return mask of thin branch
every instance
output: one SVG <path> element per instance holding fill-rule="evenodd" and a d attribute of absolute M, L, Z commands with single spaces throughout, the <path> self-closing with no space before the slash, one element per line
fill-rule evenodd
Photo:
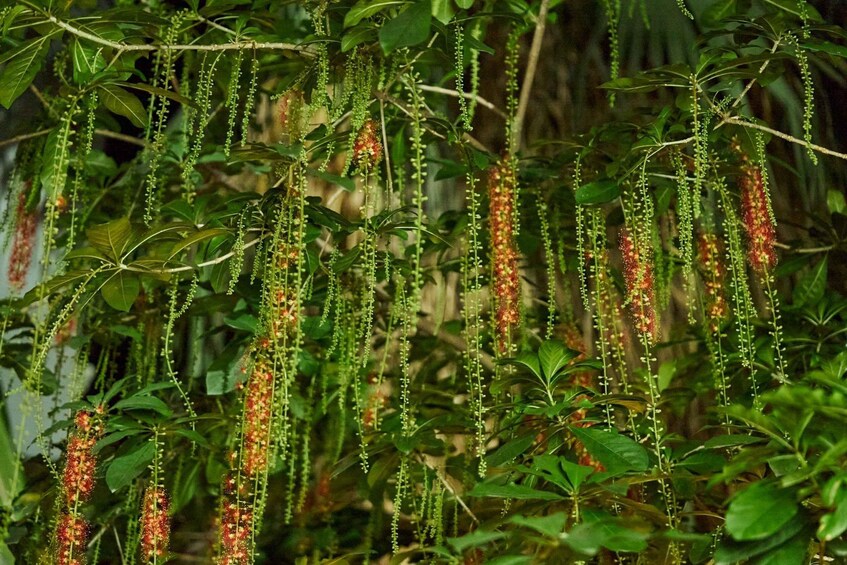
<path fill-rule="evenodd" d="M 267 236 L 261 236 L 247 243 L 241 248 L 232 250 L 231 252 L 211 260 L 195 265 L 188 265 L 167 269 L 144 269 L 127 265 L 121 266 L 121 269 L 134 272 L 154 274 L 170 274 L 191 271 L 221 263 L 239 253 L 255 245 Z"/>
<path fill-rule="evenodd" d="M 822 154 L 833 156 L 842 159 L 847 160 L 847 154 L 835 151 L 813 143 L 808 143 L 805 141 L 766 126 L 761 125 L 757 123 L 746 121 L 737 117 L 727 116 L 723 120 L 719 126 L 725 124 L 732 124 L 765 132 L 787 141 L 810 148 Z"/>
<path fill-rule="evenodd" d="M 50 133 L 51 129 L 44 129 L 31 133 L 23 134 L 4 140 L 0 140 L 0 147 L 15 144 L 19 142 L 38 137 L 45 135 Z"/>
<path fill-rule="evenodd" d="M 730 107 L 730 109 L 736 108 L 757 81 L 757 77 L 754 77 L 746 86 L 744 90 L 738 96 Z M 765 71 L 771 60 L 772 59 L 766 59 L 759 68 L 758 74 L 761 75 Z M 776 39 L 770 53 L 773 54 L 779 46 L 781 39 Z"/>
<path fill-rule="evenodd" d="M 187 44 L 127 44 L 108 40 L 73 26 L 61 20 L 50 14 L 45 14 L 49 21 L 72 34 L 101 45 L 115 49 L 121 52 L 170 50 L 175 51 L 222 51 L 247 49 L 260 50 L 284 50 L 301 52 L 305 54 L 313 55 L 314 51 L 308 46 L 282 42 L 266 42 L 244 41 L 222 44 L 203 44 L 199 45 Z"/>
<path fill-rule="evenodd" d="M 482 97 L 469 92 L 461 92 L 441 87 L 422 84 L 417 85 L 422 90 L 446 95 L 457 98 L 461 97 L 470 100 L 474 100 L 480 105 L 490 110 L 499 116 L 504 119 L 508 119 L 508 116 L 494 104 Z"/>
<path fill-rule="evenodd" d="M 526 72 L 523 82 L 520 94 L 519 102 L 512 130 L 512 146 L 520 146 L 524 118 L 527 110 L 533 82 L 545 30 L 550 1 L 548 0 L 542 0 L 538 16 L 528 59 Z"/>

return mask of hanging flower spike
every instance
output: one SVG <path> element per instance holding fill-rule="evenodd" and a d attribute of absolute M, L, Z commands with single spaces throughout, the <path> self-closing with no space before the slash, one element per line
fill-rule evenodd
<path fill-rule="evenodd" d="M 220 533 L 220 554 L 217 561 L 219 565 L 248 565 L 251 560 L 250 539 L 252 535 L 253 513 L 242 504 L 231 500 L 225 500 L 222 510 Z"/>
<path fill-rule="evenodd" d="M 368 173 L 375 168 L 382 158 L 383 148 L 379 135 L 379 130 L 377 122 L 372 119 L 367 119 L 359 131 L 353 145 L 353 156 L 352 158 L 355 169 L 363 173 Z"/>
<path fill-rule="evenodd" d="M 748 241 L 748 259 L 753 271 L 762 276 L 775 266 L 777 259 L 774 247 L 776 239 L 776 234 L 769 206 L 769 199 L 760 168 L 748 162 L 745 155 L 741 171 L 742 175 L 740 180 L 742 213 L 742 220 Z"/>
<path fill-rule="evenodd" d="M 145 490 L 141 520 L 141 552 L 144 559 L 149 562 L 165 556 L 168 550 L 170 535 L 169 500 L 163 487 L 150 486 Z"/>
<path fill-rule="evenodd" d="M 56 565 L 83 565 L 85 562 L 85 554 L 89 530 L 89 526 L 85 519 L 77 515 L 73 514 L 62 513 L 58 521 L 56 534 L 57 542 L 57 552 Z"/>
<path fill-rule="evenodd" d="M 636 331 L 642 336 L 647 338 L 652 342 L 656 337 L 656 313 L 655 309 L 653 268 L 647 253 L 642 254 L 638 248 L 634 239 L 626 228 L 621 231 L 619 244 L 623 259 L 625 280 L 627 293 L 627 300 Z"/>
<path fill-rule="evenodd" d="M 9 264 L 8 279 L 10 287 L 15 290 L 22 290 L 31 264 L 35 233 L 37 225 L 37 214 L 27 211 L 25 190 L 19 194 L 15 217 L 15 230 Z M 31 183 L 27 181 L 26 188 L 30 187 Z"/>
<path fill-rule="evenodd" d="M 580 355 L 574 358 L 570 363 L 576 363 L 586 358 L 586 349 L 582 334 L 575 326 L 569 324 L 564 327 L 564 343 L 570 349 L 580 352 Z M 591 455 L 580 440 L 573 438 L 572 447 L 577 456 L 579 465 L 591 467 L 600 472 L 604 471 L 605 467 Z M 571 381 L 574 386 L 589 388 L 592 384 L 591 374 L 587 371 L 581 371 L 574 374 Z M 579 409 L 571 414 L 570 420 L 578 427 L 590 427 L 594 423 L 585 421 L 587 414 L 587 409 Z M 588 397 L 579 394 L 573 401 L 578 402 Z"/>
<path fill-rule="evenodd" d="M 726 318 L 729 313 L 729 306 L 723 291 L 725 283 L 726 268 L 721 260 L 722 250 L 717 234 L 704 232 L 700 236 L 698 243 L 698 259 L 703 271 L 705 294 L 705 313 L 709 324 L 709 328 L 712 333 L 718 333 L 720 322 Z"/>
<path fill-rule="evenodd" d="M 241 469 L 246 476 L 251 477 L 261 473 L 267 469 L 271 418 L 273 402 L 274 376 L 266 360 L 258 360 L 254 367 L 246 387 L 244 410 Z"/>
<path fill-rule="evenodd" d="M 293 140 L 297 139 L 302 132 L 301 123 L 301 113 L 303 106 L 303 93 L 298 89 L 291 89 L 279 98 L 279 114 L 280 124 L 283 129 L 289 136 Z"/>
<path fill-rule="evenodd" d="M 514 215 L 514 204 L 516 181 L 513 168 L 509 165 L 509 158 L 505 157 L 490 169 L 488 181 L 489 199 L 489 216 L 492 252 L 491 257 L 493 273 L 492 284 L 496 310 L 496 323 L 498 348 L 501 353 L 507 352 L 512 330 L 520 324 L 520 282 L 518 264 L 518 254 L 515 242 Z"/>

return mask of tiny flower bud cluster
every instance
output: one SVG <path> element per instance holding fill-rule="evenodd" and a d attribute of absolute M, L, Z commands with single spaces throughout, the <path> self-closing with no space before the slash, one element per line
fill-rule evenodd
<path fill-rule="evenodd" d="M 96 443 L 102 435 L 103 431 L 100 414 L 82 410 L 75 415 L 75 428 L 68 439 L 66 461 L 61 478 L 63 507 L 57 523 L 56 535 L 57 565 L 82 565 L 85 561 L 85 552 L 89 526 L 80 513 L 80 506 L 90 498 L 95 486 L 96 457 L 93 450 Z"/>
<path fill-rule="evenodd" d="M 370 431 L 374 429 L 378 421 L 379 412 L 387 403 L 387 399 L 380 386 L 376 375 L 371 373 L 368 377 L 367 390 L 367 400 L 364 408 L 362 412 L 362 427 L 364 431 Z"/>
<path fill-rule="evenodd" d="M 300 117 L 303 106 L 303 93 L 298 89 L 291 89 L 279 98 L 279 106 L 278 104 L 280 124 L 292 139 L 297 139 L 301 133 L 301 128 Z"/>
<path fill-rule="evenodd" d="M 620 236 L 619 244 L 623 259 L 624 272 L 627 294 L 627 301 L 636 331 L 642 336 L 648 338 L 651 342 L 655 339 L 657 330 L 656 319 L 653 270 L 648 250 L 639 249 L 633 236 L 627 229 L 622 229 Z"/>
<path fill-rule="evenodd" d="M 378 124 L 375 120 L 367 119 L 356 136 L 353 146 L 353 152 L 352 161 L 356 170 L 367 173 L 374 169 L 381 160 L 383 152 L 382 144 L 380 140 Z"/>
<path fill-rule="evenodd" d="M 169 500 L 163 487 L 149 486 L 146 490 L 144 495 L 141 522 L 141 552 L 144 559 L 149 562 L 165 556 L 168 550 L 170 535 Z"/>
<path fill-rule="evenodd" d="M 299 319 L 298 312 L 296 295 L 292 292 L 280 289 L 276 291 L 273 297 L 273 308 L 274 316 L 271 323 L 273 334 L 275 338 L 280 339 L 287 335 L 296 328 Z"/>
<path fill-rule="evenodd" d="M 725 282 L 726 269 L 721 259 L 722 251 L 720 243 L 715 233 L 704 233 L 700 235 L 698 243 L 698 259 L 703 271 L 705 294 L 705 313 L 709 326 L 710 331 L 714 333 L 718 332 L 721 322 L 729 314 L 729 307 L 723 289 Z"/>
<path fill-rule="evenodd" d="M 767 191 L 763 179 L 761 170 L 758 166 L 745 162 L 742 166 L 742 174 L 740 182 L 743 226 L 747 234 L 748 248 L 748 260 L 753 270 L 760 275 L 767 273 L 776 263 L 777 259 L 774 247 L 776 239 L 776 232 L 770 211 Z"/>
<path fill-rule="evenodd" d="M 514 209 L 515 201 L 516 177 L 507 157 L 490 169 L 488 181 L 491 246 L 491 260 L 493 272 L 492 283 L 492 290 L 495 299 L 496 311 L 495 315 L 498 347 L 501 353 L 505 353 L 510 342 L 511 330 L 520 324 L 520 279 L 518 265 L 518 253 L 515 241 Z"/>
<path fill-rule="evenodd" d="M 37 215 L 26 210 L 26 195 L 22 192 L 19 196 L 15 216 L 15 230 L 10 257 L 8 277 L 10 288 L 21 291 L 26 281 L 26 277 L 31 264 L 35 233 L 37 225 Z"/>

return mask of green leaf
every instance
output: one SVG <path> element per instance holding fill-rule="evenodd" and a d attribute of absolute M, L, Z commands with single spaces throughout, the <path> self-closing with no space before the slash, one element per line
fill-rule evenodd
<path fill-rule="evenodd" d="M 354 179 L 337 175 L 314 169 L 307 169 L 307 175 L 314 176 L 326 181 L 337 185 L 350 192 L 355 191 L 356 188 Z"/>
<path fill-rule="evenodd" d="M 79 38 L 75 38 L 71 46 L 71 50 L 73 63 L 73 72 L 74 80 L 77 84 L 82 85 L 89 81 L 99 72 L 106 68 L 107 62 L 103 53 L 104 47 L 92 44 L 85 40 Z"/>
<path fill-rule="evenodd" d="M 603 547 L 615 552 L 640 552 L 647 548 L 647 533 L 626 528 L 618 520 L 609 519 L 581 523 L 573 528 L 568 534 L 565 540 L 568 545 L 575 550 L 590 555 L 594 555 Z"/>
<path fill-rule="evenodd" d="M 805 0 L 762 0 L 766 3 L 799 17 L 803 17 L 803 13 L 810 22 L 822 22 L 823 20 L 820 14 L 815 7 L 811 5 Z"/>
<path fill-rule="evenodd" d="M 847 487 L 842 485 L 839 491 L 836 508 L 832 512 L 822 516 L 817 534 L 819 539 L 826 541 L 830 541 L 838 537 L 847 530 Z"/>
<path fill-rule="evenodd" d="M 579 352 L 568 349 L 558 341 L 548 340 L 543 343 L 539 348 L 538 357 L 544 375 L 549 383 L 551 382 L 558 372 L 563 368 L 573 359 L 579 355 Z"/>
<path fill-rule="evenodd" d="M 720 26 L 723 19 L 736 14 L 737 0 L 717 0 L 702 12 L 701 20 L 706 27 L 716 27 Z"/>
<path fill-rule="evenodd" d="M 793 299 L 794 305 L 799 307 L 805 305 L 815 305 L 822 299 L 826 289 L 828 265 L 827 257 L 825 255 L 816 265 L 799 280 L 793 291 Z"/>
<path fill-rule="evenodd" d="M 500 485 L 489 483 L 478 483 L 468 494 L 468 496 L 475 497 L 509 498 L 519 500 L 546 500 L 551 501 L 564 499 L 563 497 L 555 493 L 546 491 L 537 490 L 529 486 L 513 484 Z"/>
<path fill-rule="evenodd" d="M 348 28 L 356 25 L 363 19 L 370 17 L 391 6 L 406 4 L 407 0 L 360 0 L 346 13 L 344 21 L 344 27 Z"/>
<path fill-rule="evenodd" d="M 2 57 L 2 62 L 7 62 L 0 78 L 0 103 L 8 110 L 14 101 L 27 89 L 41 68 L 46 58 L 52 35 L 47 35 L 26 42 Z"/>
<path fill-rule="evenodd" d="M 575 199 L 578 204 L 585 206 L 603 204 L 611 201 L 617 198 L 620 194 L 620 189 L 617 182 L 611 179 L 602 179 L 587 184 L 577 189 L 575 193 Z"/>
<path fill-rule="evenodd" d="M 581 441 L 589 452 L 605 467 L 608 472 L 615 474 L 628 471 L 646 471 L 649 465 L 649 459 L 647 451 L 639 444 L 630 438 L 611 431 L 589 428 L 583 428 L 572 426 L 568 429 Z"/>
<path fill-rule="evenodd" d="M 805 516 L 798 514 L 776 534 L 760 541 L 750 542 L 737 542 L 724 535 L 714 555 L 715 565 L 727 565 L 748 560 L 753 557 L 767 552 L 781 545 L 795 536 L 804 529 L 807 525 Z M 805 536 L 806 532 L 799 534 Z"/>
<path fill-rule="evenodd" d="M 182 251 L 190 246 L 205 240 L 221 235 L 225 235 L 231 233 L 230 230 L 223 228 L 210 228 L 204 230 L 198 231 L 175 243 L 171 249 L 169 255 L 169 259 L 173 258 Z"/>
<path fill-rule="evenodd" d="M 120 401 L 113 406 L 118 410 L 145 410 L 154 411 L 166 417 L 170 416 L 174 413 L 163 401 L 156 397 L 147 395 L 135 395 Z"/>
<path fill-rule="evenodd" d="M 105 282 L 101 289 L 101 293 L 106 303 L 117 310 L 124 312 L 128 312 L 134 303 L 140 292 L 141 287 L 139 278 L 136 274 L 123 270 L 119 270 L 110 278 Z"/>
<path fill-rule="evenodd" d="M 486 456 L 486 461 L 489 466 L 496 467 L 503 465 L 510 462 L 531 447 L 536 437 L 536 433 L 531 433 L 511 440 L 498 448 L 490 454 Z"/>
<path fill-rule="evenodd" d="M 122 260 L 122 255 L 132 236 L 132 226 L 128 218 L 123 217 L 107 223 L 92 227 L 85 231 L 90 243 L 96 248 L 104 253 L 116 262 Z"/>
<path fill-rule="evenodd" d="M 115 458 L 108 468 L 106 474 L 106 482 L 111 491 L 114 492 L 129 484 L 145 470 L 153 460 L 155 453 L 155 445 L 151 442 L 147 441 L 125 455 L 123 455 Z"/>
<path fill-rule="evenodd" d="M 502 532 L 479 530 L 475 531 L 460 537 L 446 539 L 447 543 L 454 548 L 457 552 L 461 553 L 470 548 L 480 546 L 503 538 L 506 534 Z"/>
<path fill-rule="evenodd" d="M 382 49 L 387 54 L 400 47 L 407 47 L 416 45 L 425 41 L 430 36 L 431 20 L 431 0 L 418 0 L 398 16 L 388 21 L 379 31 L 379 38 Z"/>
<path fill-rule="evenodd" d="M 431 0 L 432 8 L 432 16 L 443 24 L 447 25 L 452 19 L 455 13 L 452 3 L 452 0 Z"/>
<path fill-rule="evenodd" d="M 364 24 L 355 27 L 345 32 L 341 39 L 341 52 L 349 52 L 354 47 L 364 42 L 373 40 L 376 36 L 378 30 L 372 25 L 365 25 Z"/>
<path fill-rule="evenodd" d="M 456 2 L 457 6 L 461 9 L 468 9 L 472 7 L 474 2 L 474 0 L 456 0 Z"/>
<path fill-rule="evenodd" d="M 543 375 L 537 354 L 529 352 L 523 352 L 515 358 L 508 360 L 508 363 L 514 365 L 520 365 L 529 369 L 539 380 L 543 379 Z"/>
<path fill-rule="evenodd" d="M 559 537 L 563 531 L 567 520 L 567 516 L 563 511 L 545 516 L 528 516 L 517 515 L 512 517 L 509 521 L 513 523 L 533 529 L 548 537 Z"/>
<path fill-rule="evenodd" d="M 145 127 L 147 120 L 147 114 L 143 105 L 137 97 L 119 86 L 113 85 L 106 85 L 99 88 L 101 99 L 106 108 L 114 113 L 125 117 L 129 119 L 131 123 L 137 127 Z"/>
<path fill-rule="evenodd" d="M 737 495 L 730 504 L 726 514 L 726 529 L 735 540 L 742 541 L 760 540 L 774 534 L 787 524 L 798 511 L 794 493 L 790 491 L 776 488 L 773 484 L 763 483 L 755 483 Z"/>

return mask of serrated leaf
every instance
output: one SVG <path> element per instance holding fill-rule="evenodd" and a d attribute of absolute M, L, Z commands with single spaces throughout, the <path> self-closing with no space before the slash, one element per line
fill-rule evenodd
<path fill-rule="evenodd" d="M 726 514 L 726 530 L 736 541 L 753 541 L 763 539 L 777 532 L 790 521 L 799 510 L 793 492 L 783 489 L 776 488 L 773 484 L 755 483 L 737 495 L 730 504 Z"/>
<path fill-rule="evenodd" d="M 128 312 L 134 303 L 140 292 L 141 285 L 138 276 L 125 270 L 120 270 L 105 282 L 101 289 L 101 293 L 104 299 L 109 305 L 117 310 L 124 312 Z"/>
<path fill-rule="evenodd" d="M 52 34 L 27 41 L 1 58 L 6 64 L 0 76 L 0 103 L 8 110 L 14 101 L 27 89 L 42 66 L 46 58 Z"/>
<path fill-rule="evenodd" d="M 107 109 L 116 114 L 126 117 L 131 123 L 137 127 L 144 127 L 147 122 L 147 114 L 143 105 L 137 97 L 126 90 L 116 85 L 105 85 L 99 87 L 99 92 L 101 100 Z"/>
<path fill-rule="evenodd" d="M 155 453 L 155 445 L 148 441 L 126 454 L 115 458 L 107 470 L 106 475 L 106 482 L 111 491 L 114 492 L 129 484 L 145 470 L 153 460 Z"/>
<path fill-rule="evenodd" d="M 569 429 L 574 436 L 581 441 L 590 454 L 596 458 L 610 473 L 619 473 L 629 471 L 646 471 L 649 465 L 649 459 L 647 451 L 639 444 L 630 438 L 611 431 L 589 428 L 582 428 L 570 425 Z"/>
<path fill-rule="evenodd" d="M 90 243 L 96 248 L 104 253 L 117 263 L 122 257 L 122 255 L 132 236 L 132 226 L 128 218 L 122 217 L 107 223 L 92 227 L 86 230 L 86 234 Z"/>
<path fill-rule="evenodd" d="M 379 40 L 383 51 L 387 54 L 401 47 L 410 47 L 426 41 L 430 34 L 432 14 L 430 0 L 418 0 L 396 17 L 388 21 L 379 31 Z"/>

